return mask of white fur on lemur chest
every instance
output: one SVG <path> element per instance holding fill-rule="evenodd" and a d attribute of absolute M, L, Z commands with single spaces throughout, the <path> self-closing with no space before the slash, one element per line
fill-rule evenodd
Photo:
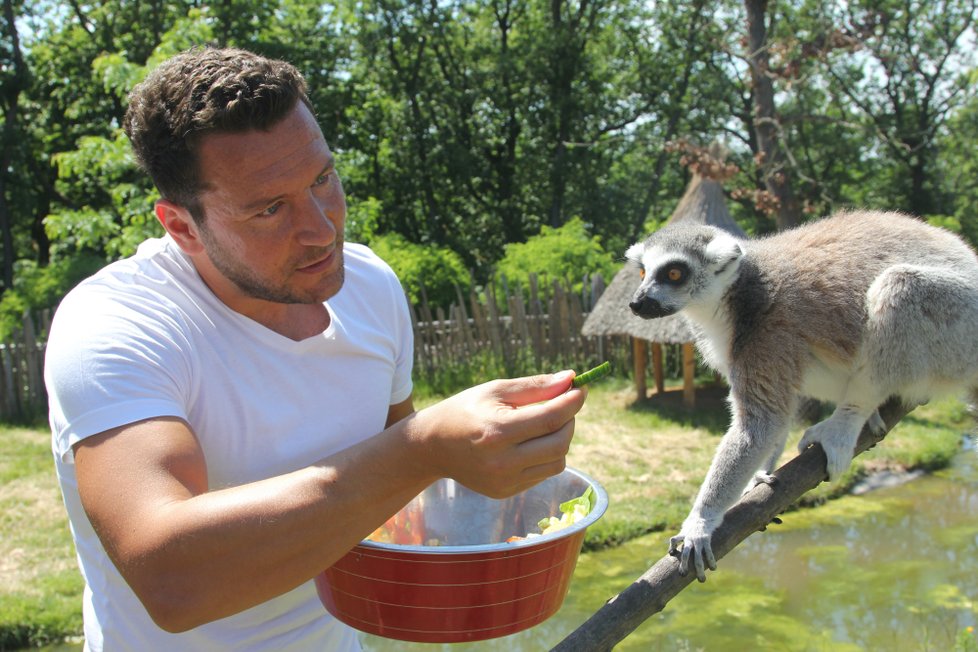
<path fill-rule="evenodd" d="M 696 344 L 706 364 L 725 376 L 729 377 L 731 351 L 732 347 L 732 329 L 729 317 L 726 310 L 716 305 L 698 305 L 690 304 L 684 311 L 688 320 L 696 335 Z"/>

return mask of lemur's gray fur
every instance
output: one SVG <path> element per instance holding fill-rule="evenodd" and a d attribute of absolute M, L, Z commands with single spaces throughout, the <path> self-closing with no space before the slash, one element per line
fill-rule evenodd
<path fill-rule="evenodd" d="M 680 533 L 669 541 L 672 554 L 682 545 L 681 570 L 686 573 L 691 558 L 699 580 L 705 581 L 705 567 L 717 568 L 709 540 L 726 512 L 746 489 L 768 481 L 785 446 L 790 424 L 802 395 L 831 402 L 837 407 L 829 418 L 807 429 L 799 444 L 799 451 L 818 442 L 826 452 L 828 480 L 837 479 L 850 465 L 859 432 L 866 423 L 878 430 L 884 427 L 876 408 L 893 395 L 913 407 L 941 394 L 966 389 L 978 397 L 978 257 L 957 235 L 897 213 L 846 212 L 762 239 L 742 239 L 713 226 L 670 224 L 628 249 L 626 257 L 637 266 L 636 281 L 642 278 L 629 306 L 639 316 L 652 319 L 681 312 L 694 329 L 697 345 L 706 362 L 728 378 L 732 420 Z"/>

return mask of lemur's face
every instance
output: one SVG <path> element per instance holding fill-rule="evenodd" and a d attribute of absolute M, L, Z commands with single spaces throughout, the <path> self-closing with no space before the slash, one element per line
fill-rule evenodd
<path fill-rule="evenodd" d="M 743 250 L 735 237 L 716 227 L 693 225 L 673 225 L 665 227 L 628 249 L 625 257 L 636 266 L 636 280 L 639 284 L 629 304 L 634 314 L 647 319 L 658 318 L 674 314 L 691 305 L 719 301 L 725 289 L 736 273 Z"/>

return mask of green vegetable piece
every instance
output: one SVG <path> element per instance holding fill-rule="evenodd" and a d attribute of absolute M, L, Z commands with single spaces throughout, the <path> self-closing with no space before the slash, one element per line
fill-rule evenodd
<path fill-rule="evenodd" d="M 589 485 L 583 494 L 577 498 L 571 499 L 560 504 L 559 508 L 562 513 L 572 513 L 577 505 L 581 505 L 584 510 L 584 516 L 588 515 L 594 507 L 596 501 L 596 497 L 592 487 Z"/>
<path fill-rule="evenodd" d="M 562 513 L 560 518 L 553 516 L 546 517 L 537 522 L 542 534 L 546 534 L 566 528 L 588 516 L 596 503 L 596 496 L 592 487 L 588 486 L 584 493 L 580 496 L 561 503 L 558 510 Z"/>
<path fill-rule="evenodd" d="M 604 377 L 611 373 L 611 367 L 610 362 L 606 361 L 599 365 L 581 374 L 575 376 L 572 382 L 572 386 L 576 388 L 584 385 Z"/>

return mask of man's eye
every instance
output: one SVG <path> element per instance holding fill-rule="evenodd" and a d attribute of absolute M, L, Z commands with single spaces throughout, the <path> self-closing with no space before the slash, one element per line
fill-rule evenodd
<path fill-rule="evenodd" d="M 262 217 L 269 217 L 275 215 L 282 206 L 281 202 L 272 205 L 261 211 L 258 215 Z"/>
<path fill-rule="evenodd" d="M 331 176 L 332 176 L 333 172 L 328 172 L 320 175 L 315 181 L 313 185 L 316 186 L 322 185 L 329 181 Z"/>

